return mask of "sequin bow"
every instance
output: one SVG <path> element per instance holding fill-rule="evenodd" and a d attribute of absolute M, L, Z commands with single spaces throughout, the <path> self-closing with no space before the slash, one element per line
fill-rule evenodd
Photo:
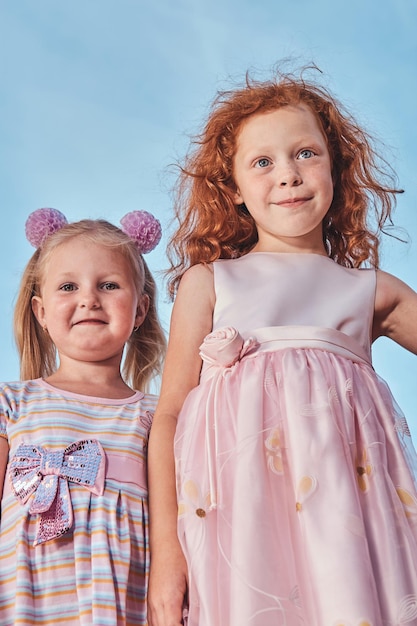
<path fill-rule="evenodd" d="M 36 538 L 33 545 L 37 545 L 58 537 L 69 531 L 73 524 L 73 513 L 70 496 L 68 481 L 74 482 L 85 487 L 96 495 L 102 495 L 104 487 L 105 467 L 105 454 L 102 447 L 98 441 L 92 439 L 76 441 L 66 448 L 58 450 L 52 450 L 23 443 L 19 445 L 10 463 L 10 476 L 13 490 L 17 498 L 24 504 L 35 491 L 35 496 L 29 508 L 29 513 L 40 515 Z"/>

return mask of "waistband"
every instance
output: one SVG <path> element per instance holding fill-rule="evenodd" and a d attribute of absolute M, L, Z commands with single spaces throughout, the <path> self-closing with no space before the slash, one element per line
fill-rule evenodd
<path fill-rule="evenodd" d="M 105 456 L 106 460 L 105 465 L 105 480 L 113 480 L 123 484 L 127 483 L 136 485 L 145 492 L 147 492 L 147 471 L 145 462 L 139 459 L 133 459 L 123 455 L 115 453 L 107 453 L 106 451 Z M 4 483 L 3 496 L 9 495 L 12 491 L 11 481 L 9 479 L 8 472 L 6 472 Z"/>
<path fill-rule="evenodd" d="M 365 364 L 372 367 L 371 356 L 357 340 L 336 329 L 311 326 L 293 325 L 295 326 L 279 326 L 258 328 L 242 334 L 242 341 L 252 338 L 257 342 L 256 348 L 252 348 L 243 356 L 243 360 L 255 358 L 262 353 L 272 352 L 289 349 L 314 349 L 327 351 L 355 362 Z M 207 380 L 214 376 L 220 364 L 216 364 L 215 357 L 213 362 L 203 360 L 200 381 Z"/>
<path fill-rule="evenodd" d="M 315 348 L 328 351 L 350 359 L 354 361 L 361 362 L 371 365 L 371 360 L 370 356 L 360 344 L 352 337 L 342 332 L 335 329 L 312 326 L 298 326 L 267 327 L 256 329 L 247 334 L 254 337 L 259 342 L 259 346 L 254 354 L 261 352 L 271 351 L 289 348 Z"/>
<path fill-rule="evenodd" d="M 134 459 L 115 453 L 106 453 L 107 464 L 106 465 L 106 479 L 116 480 L 121 483 L 129 483 L 134 484 L 146 491 L 147 491 L 147 472 L 145 463 L 138 459 Z"/>

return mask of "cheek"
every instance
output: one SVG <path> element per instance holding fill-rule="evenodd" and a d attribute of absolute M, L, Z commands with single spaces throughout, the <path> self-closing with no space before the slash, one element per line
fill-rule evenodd
<path fill-rule="evenodd" d="M 271 190 L 274 186 L 274 180 L 267 176 L 254 176 L 243 182 L 241 186 L 238 189 L 238 193 L 241 198 L 239 204 L 243 202 L 250 203 L 254 201 L 257 202 L 263 199 Z"/>
<path fill-rule="evenodd" d="M 69 301 L 54 300 L 47 303 L 45 310 L 45 315 L 49 323 L 53 323 L 55 325 L 59 325 L 60 321 L 66 318 L 71 315 L 74 307 L 70 303 Z"/>
<path fill-rule="evenodd" d="M 327 190 L 328 196 L 330 200 L 330 204 L 333 199 L 334 193 L 334 188 L 335 190 L 333 178 L 330 173 L 329 176 L 327 178 Z"/>
<path fill-rule="evenodd" d="M 330 169 L 326 169 L 316 172 L 316 180 L 322 191 L 327 196 L 333 196 L 334 190 L 334 184 L 332 176 Z"/>
<path fill-rule="evenodd" d="M 136 304 L 137 301 L 132 299 L 122 300 L 117 303 L 115 307 L 115 311 L 120 317 L 121 322 L 126 322 L 131 320 L 135 318 L 137 305 Z"/>

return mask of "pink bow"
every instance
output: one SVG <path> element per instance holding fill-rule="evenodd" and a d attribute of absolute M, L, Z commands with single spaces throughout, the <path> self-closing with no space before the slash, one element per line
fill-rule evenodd
<path fill-rule="evenodd" d="M 19 445 L 10 463 L 9 472 L 13 490 L 17 498 L 24 504 L 35 491 L 35 496 L 29 508 L 29 514 L 39 514 L 39 521 L 37 535 L 33 545 L 37 545 L 60 536 L 70 530 L 73 524 L 73 513 L 68 484 L 69 480 L 85 487 L 96 495 L 102 495 L 104 489 L 105 467 L 105 454 L 101 445 L 97 440 L 86 440 L 76 441 L 66 448 L 58 450 L 52 450 L 23 443 Z"/>

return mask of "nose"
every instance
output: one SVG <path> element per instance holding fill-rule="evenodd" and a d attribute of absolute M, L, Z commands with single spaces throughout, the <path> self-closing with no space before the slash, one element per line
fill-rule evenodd
<path fill-rule="evenodd" d="M 85 308 L 93 310 L 101 308 L 100 300 L 97 293 L 93 290 L 87 289 L 80 292 L 79 305 L 81 308 Z"/>
<path fill-rule="evenodd" d="M 278 172 L 278 182 L 280 187 L 288 187 L 299 186 L 302 182 L 302 178 L 299 171 L 296 162 L 291 161 L 282 165 Z"/>

